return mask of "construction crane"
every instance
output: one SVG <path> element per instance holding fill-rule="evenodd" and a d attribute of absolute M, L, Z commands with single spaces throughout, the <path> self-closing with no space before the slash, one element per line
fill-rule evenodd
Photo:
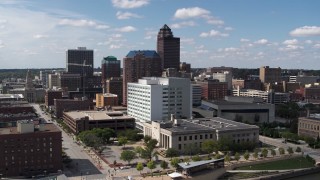
<path fill-rule="evenodd" d="M 92 65 L 88 64 L 86 64 L 86 59 L 85 61 L 84 59 L 83 64 L 71 63 L 67 63 L 68 65 L 77 66 L 81 66 L 82 67 L 82 71 L 83 83 L 82 82 L 83 86 L 83 98 L 85 98 L 85 81 L 84 76 L 85 78 L 85 73 L 84 68 L 87 67 L 92 67 Z"/>

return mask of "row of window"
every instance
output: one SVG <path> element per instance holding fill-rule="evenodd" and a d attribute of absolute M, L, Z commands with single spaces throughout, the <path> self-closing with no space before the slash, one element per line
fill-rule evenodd
<path fill-rule="evenodd" d="M 190 140 L 194 140 L 192 139 L 197 140 L 198 140 L 198 136 L 199 136 L 199 139 L 203 139 L 203 136 L 204 138 L 204 139 L 208 139 L 208 136 L 211 140 L 213 138 L 213 134 L 204 134 L 204 136 L 201 134 L 199 135 L 195 135 L 183 136 L 183 140 L 185 141 Z M 182 141 L 182 136 L 179 136 L 178 139 L 180 141 Z"/>
<path fill-rule="evenodd" d="M 318 130 L 319 132 L 319 125 L 317 125 L 306 123 L 301 123 L 300 121 L 300 128 L 303 128 L 313 130 Z"/>

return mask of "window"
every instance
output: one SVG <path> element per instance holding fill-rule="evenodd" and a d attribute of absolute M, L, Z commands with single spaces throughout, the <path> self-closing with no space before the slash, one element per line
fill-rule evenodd
<path fill-rule="evenodd" d="M 210 134 L 210 138 L 212 139 L 213 138 L 213 134 Z"/>
<path fill-rule="evenodd" d="M 202 135 L 200 135 L 200 139 L 202 139 Z"/>
<path fill-rule="evenodd" d="M 192 136 L 189 136 L 189 140 L 192 140 Z"/>
<path fill-rule="evenodd" d="M 195 135 L 195 140 L 197 140 L 197 135 Z"/>
<path fill-rule="evenodd" d="M 181 150 L 181 144 L 179 144 L 178 147 L 179 150 Z"/>
<path fill-rule="evenodd" d="M 205 139 L 209 138 L 208 137 L 206 133 L 205 135 Z"/>
<path fill-rule="evenodd" d="M 184 136 L 184 141 L 188 140 L 187 139 L 187 136 Z"/>
<path fill-rule="evenodd" d="M 179 136 L 179 141 L 181 141 L 181 136 Z"/>

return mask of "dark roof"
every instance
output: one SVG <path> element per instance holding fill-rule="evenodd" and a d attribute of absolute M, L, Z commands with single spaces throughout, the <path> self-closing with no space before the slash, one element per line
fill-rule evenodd
<path fill-rule="evenodd" d="M 172 30 L 166 25 L 168 24 L 164 24 L 164 26 L 160 29 L 167 30 Z"/>
<path fill-rule="evenodd" d="M 105 56 L 101 62 L 102 64 L 105 63 L 107 62 L 105 61 L 117 61 L 117 58 L 114 56 L 107 56 L 106 58 Z"/>
<path fill-rule="evenodd" d="M 145 56 L 147 58 L 160 58 L 160 57 L 156 51 L 154 50 L 132 50 L 134 51 L 130 51 L 127 55 L 126 57 L 129 58 L 134 58 L 136 55 L 141 54 Z"/>

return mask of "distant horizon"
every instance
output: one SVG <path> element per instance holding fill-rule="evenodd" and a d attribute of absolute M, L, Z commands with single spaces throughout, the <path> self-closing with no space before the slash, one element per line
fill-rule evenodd
<path fill-rule="evenodd" d="M 122 61 L 130 50 L 156 50 L 156 40 L 159 29 L 166 23 L 171 29 L 174 36 L 180 38 L 181 57 L 180 61 L 190 63 L 192 68 L 224 66 L 253 69 L 263 66 L 278 67 L 285 69 L 312 69 L 320 65 L 320 26 L 319 22 L 320 12 L 320 1 L 276 0 L 263 1 L 249 0 L 244 1 L 194 0 L 163 0 L 159 1 L 145 0 L 97 0 L 93 2 L 85 0 L 39 0 L 35 1 L 19 0 L 0 0 L 0 56 L 1 68 L 10 69 L 51 68 L 66 65 L 66 50 L 81 47 L 94 50 L 94 66 L 99 67 L 103 57 L 113 56 Z"/>

